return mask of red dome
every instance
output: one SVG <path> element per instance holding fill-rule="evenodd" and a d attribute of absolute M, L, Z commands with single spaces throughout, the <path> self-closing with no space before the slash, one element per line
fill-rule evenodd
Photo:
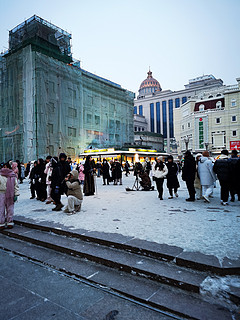
<path fill-rule="evenodd" d="M 158 81 L 152 77 L 152 73 L 149 69 L 148 76 L 141 84 L 139 90 L 139 94 L 144 94 L 153 93 L 157 91 L 162 91 L 162 89 Z"/>

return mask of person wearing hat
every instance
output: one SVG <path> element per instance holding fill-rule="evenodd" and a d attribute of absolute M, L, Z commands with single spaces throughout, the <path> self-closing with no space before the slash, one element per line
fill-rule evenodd
<path fill-rule="evenodd" d="M 185 153 L 184 158 L 184 162 L 182 170 L 182 178 L 186 183 L 189 195 L 189 198 L 186 199 L 186 201 L 195 201 L 195 191 L 194 184 L 196 169 L 196 163 L 194 158 L 189 150 L 188 149 Z"/>
<path fill-rule="evenodd" d="M 150 162 L 148 157 L 147 156 L 143 164 L 143 170 L 149 175 L 152 168 L 151 163 L 152 162 Z"/>
<path fill-rule="evenodd" d="M 167 159 L 167 161 L 166 165 L 168 169 L 167 180 L 167 186 L 170 194 L 169 199 L 172 199 L 173 197 L 173 190 L 176 197 L 178 197 L 177 189 L 180 187 L 177 175 L 178 173 L 178 168 L 176 164 L 173 160 L 173 156 L 171 155 L 169 155 Z"/>
<path fill-rule="evenodd" d="M 156 182 L 156 186 L 159 194 L 158 197 L 161 199 L 159 200 L 163 200 L 163 185 L 164 179 L 167 175 L 168 173 L 168 169 L 163 160 L 163 156 L 159 156 L 156 161 L 156 162 L 153 166 L 152 170 L 153 176 L 154 181 Z"/>
<path fill-rule="evenodd" d="M 202 153 L 202 157 L 200 159 L 198 163 L 198 172 L 202 187 L 202 195 L 205 201 L 209 203 L 210 202 L 209 197 L 213 192 L 214 184 L 216 180 L 216 176 L 214 172 L 213 171 L 213 164 L 211 160 L 209 158 L 209 153 L 207 150 Z"/>
<path fill-rule="evenodd" d="M 64 210 L 64 212 L 68 214 L 69 215 L 75 214 L 75 213 L 80 211 L 81 209 L 81 205 L 83 200 L 83 196 L 81 187 L 80 182 L 78 178 L 78 171 L 74 169 L 69 173 L 65 179 L 67 187 L 67 197 L 68 203 Z"/>

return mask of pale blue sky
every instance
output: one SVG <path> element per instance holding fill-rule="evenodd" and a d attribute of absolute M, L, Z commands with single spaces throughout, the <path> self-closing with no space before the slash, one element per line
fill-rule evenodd
<path fill-rule="evenodd" d="M 236 84 L 236 78 L 240 76 L 240 60 L 239 56 L 240 48 L 239 34 L 240 30 L 240 0 L 127 0 L 75 0 L 71 1 L 53 0 L 0 0 L 0 51 L 5 50 L 8 45 L 8 31 L 31 16 L 35 14 L 72 33 L 72 48 L 73 56 L 82 61 L 82 68 L 118 83 L 123 87 L 134 92 L 138 91 L 140 83 L 146 78 L 149 65 L 154 76 L 160 83 L 163 89 L 181 90 L 189 79 L 205 74 L 212 74 L 223 80 L 225 84 Z"/>

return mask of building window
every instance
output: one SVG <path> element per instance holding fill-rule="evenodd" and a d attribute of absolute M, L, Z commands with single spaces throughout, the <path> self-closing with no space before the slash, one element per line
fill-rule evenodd
<path fill-rule="evenodd" d="M 137 131 L 137 127 L 135 125 L 134 130 Z"/>
<path fill-rule="evenodd" d="M 92 115 L 91 114 L 87 114 L 87 123 L 91 123 L 92 121 Z"/>
<path fill-rule="evenodd" d="M 182 125 L 182 130 L 184 130 L 184 125 Z"/>
<path fill-rule="evenodd" d="M 50 102 L 49 102 L 48 106 L 49 110 L 48 108 L 49 112 L 53 113 L 54 111 L 54 103 Z"/>
<path fill-rule="evenodd" d="M 119 120 L 116 120 L 116 129 L 119 130 L 120 130 L 120 128 L 121 124 Z"/>
<path fill-rule="evenodd" d="M 175 101 L 175 108 L 179 108 L 180 106 L 180 98 L 176 98 Z"/>
<path fill-rule="evenodd" d="M 137 106 L 134 106 L 134 114 L 137 114 Z"/>
<path fill-rule="evenodd" d="M 154 105 L 152 102 L 150 105 L 150 118 L 151 132 L 154 132 Z"/>
<path fill-rule="evenodd" d="M 173 133 L 174 135 L 173 130 L 173 101 L 171 98 L 169 101 L 168 99 L 169 111 L 169 124 L 170 134 L 170 138 L 173 138 Z"/>
<path fill-rule="evenodd" d="M 110 120 L 109 125 L 109 126 L 112 130 L 114 127 L 114 120 Z"/>
<path fill-rule="evenodd" d="M 48 124 L 48 132 L 51 134 L 53 134 L 53 124 Z"/>
<path fill-rule="evenodd" d="M 142 131 L 144 131 L 144 127 L 142 127 Z"/>
<path fill-rule="evenodd" d="M 76 118 L 77 116 L 77 110 L 74 108 L 68 107 L 68 116 L 71 117 Z"/>
<path fill-rule="evenodd" d="M 216 118 L 215 120 L 216 124 L 220 124 L 221 122 L 221 118 Z"/>
<path fill-rule="evenodd" d="M 143 116 L 143 106 L 141 104 L 139 107 L 139 115 Z"/>
<path fill-rule="evenodd" d="M 166 138 L 167 138 L 167 118 L 166 105 L 166 101 L 163 101 L 162 104 L 162 108 L 163 124 L 163 137 Z"/>
<path fill-rule="evenodd" d="M 222 107 L 222 103 L 223 102 L 219 101 L 216 103 L 216 108 L 219 109 Z"/>
<path fill-rule="evenodd" d="M 100 124 L 100 116 L 96 116 L 95 114 L 95 124 L 98 125 Z"/>
<path fill-rule="evenodd" d="M 199 107 L 199 111 L 204 111 L 205 109 L 205 107 L 202 103 Z"/>
<path fill-rule="evenodd" d="M 76 128 L 74 128 L 68 127 L 68 136 L 76 137 Z"/>
<path fill-rule="evenodd" d="M 160 125 L 161 127 L 160 122 L 160 104 L 158 101 L 156 104 L 156 110 L 157 124 L 157 133 L 158 133 L 162 132 L 159 130 L 161 130 Z"/>
<path fill-rule="evenodd" d="M 237 100 L 233 99 L 231 101 L 231 107 L 235 107 L 236 105 L 236 101 Z"/>
<path fill-rule="evenodd" d="M 186 101 L 187 103 L 187 97 L 182 97 L 182 103 L 183 105 Z"/>
<path fill-rule="evenodd" d="M 235 122 L 237 121 L 237 117 L 236 116 L 232 116 L 232 120 L 230 121 Z"/>
<path fill-rule="evenodd" d="M 207 97 L 209 98 L 213 98 L 213 96 L 211 95 L 209 96 Z"/>
<path fill-rule="evenodd" d="M 232 137 L 236 137 L 237 135 L 237 130 L 233 130 L 232 133 Z"/>
<path fill-rule="evenodd" d="M 188 123 L 188 128 L 192 127 L 191 126 L 191 123 Z"/>

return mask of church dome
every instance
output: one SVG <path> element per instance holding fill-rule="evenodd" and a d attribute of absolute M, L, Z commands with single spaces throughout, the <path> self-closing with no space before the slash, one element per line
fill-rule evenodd
<path fill-rule="evenodd" d="M 162 91 L 162 89 L 159 82 L 157 80 L 152 77 L 152 73 L 149 69 L 148 76 L 141 84 L 139 90 L 139 95 L 142 95 L 154 93 L 158 91 L 158 92 Z"/>

